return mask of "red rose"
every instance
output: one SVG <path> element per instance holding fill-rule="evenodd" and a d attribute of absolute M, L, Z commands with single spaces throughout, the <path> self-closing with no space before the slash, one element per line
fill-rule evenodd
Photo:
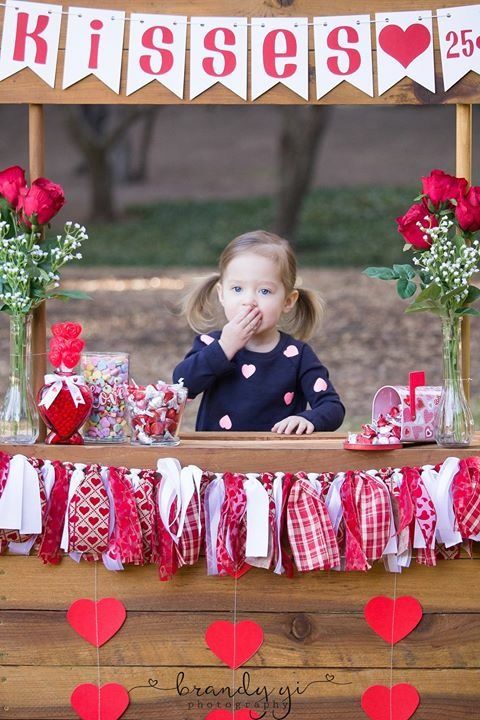
<path fill-rule="evenodd" d="M 455 210 L 456 218 L 460 227 L 467 232 L 474 232 L 480 229 L 480 187 L 471 187 L 466 196 L 466 197 L 460 199 Z"/>
<path fill-rule="evenodd" d="M 440 170 L 436 169 L 431 171 L 430 176 L 422 178 L 422 185 L 423 193 L 427 195 L 435 207 L 442 203 L 448 202 L 453 199 L 459 201 L 467 192 L 468 183 L 466 179 L 452 176 Z"/>
<path fill-rule="evenodd" d="M 73 352 L 65 351 L 62 355 L 62 365 L 69 369 L 73 369 L 78 363 L 80 359 L 80 354 Z"/>
<path fill-rule="evenodd" d="M 32 224 L 35 215 L 36 219 L 35 225 L 43 225 L 49 222 L 58 212 L 65 203 L 65 199 L 63 190 L 60 186 L 45 178 L 39 178 L 32 183 L 31 188 L 25 188 L 21 191 L 18 205 L 18 209 L 22 211 L 22 220 L 28 225 Z"/>
<path fill-rule="evenodd" d="M 68 341 L 68 350 L 72 352 L 79 353 L 83 350 L 85 346 L 85 342 L 79 338 L 75 338 L 75 339 Z"/>
<path fill-rule="evenodd" d="M 396 218 L 399 233 L 404 237 L 405 241 L 418 250 L 428 249 L 431 244 L 431 239 L 417 224 L 419 221 L 423 227 L 434 227 L 438 226 L 438 222 L 435 216 L 429 212 L 423 203 L 414 203 L 403 216 Z"/>
<path fill-rule="evenodd" d="M 67 342 L 64 338 L 59 336 L 54 336 L 56 337 L 51 338 L 49 344 L 50 350 L 55 351 L 60 351 L 60 352 L 67 349 Z"/>
<path fill-rule="evenodd" d="M 51 349 L 49 353 L 48 352 L 48 357 L 53 367 L 57 368 L 60 366 L 62 359 L 62 354 L 60 350 L 57 350 Z"/>
<path fill-rule="evenodd" d="M 67 339 L 75 339 L 81 334 L 82 330 L 82 325 L 78 323 L 68 322 L 64 322 L 63 327 L 62 336 Z"/>
<path fill-rule="evenodd" d="M 26 187 L 25 171 L 20 166 L 12 166 L 0 172 L 0 195 L 4 197 L 13 208 L 16 208 L 18 202 L 20 190 Z"/>

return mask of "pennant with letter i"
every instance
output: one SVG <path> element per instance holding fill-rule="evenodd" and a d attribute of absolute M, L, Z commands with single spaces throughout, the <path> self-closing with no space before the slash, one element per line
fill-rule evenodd
<path fill-rule="evenodd" d="M 378 92 L 381 95 L 406 76 L 434 93 L 435 91 L 435 81 L 432 24 L 432 11 L 420 11 L 379 13 L 375 14 L 377 53 Z"/>
<path fill-rule="evenodd" d="M 373 82 L 370 15 L 352 15 L 348 16 L 315 17 L 313 22 L 314 26 L 314 33 L 317 99 L 321 98 L 343 81 L 348 82 L 373 98 Z"/>
<path fill-rule="evenodd" d="M 190 37 L 191 44 L 190 61 L 190 99 L 195 98 L 218 82 L 245 100 L 247 99 L 247 75 L 248 51 L 247 18 L 237 17 L 196 17 L 191 20 Z"/>
<path fill-rule="evenodd" d="M 467 73 L 473 71 L 480 74 L 480 5 L 472 5 L 467 7 L 444 8 L 437 11 L 438 32 L 443 75 L 444 89 L 446 92 Z"/>
<path fill-rule="evenodd" d="M 132 13 L 130 17 L 130 28 L 127 81 L 126 95 L 130 95 L 155 80 L 163 85 L 182 100 L 184 95 L 185 54 L 187 18 L 180 16 Z"/>
<path fill-rule="evenodd" d="M 90 8 L 69 7 L 68 21 L 63 82 L 63 89 L 67 88 L 91 74 L 96 77 L 118 95 L 120 88 L 125 12 L 121 11 Z"/>
<path fill-rule="evenodd" d="M 0 58 L 0 81 L 12 75 L 25 68 L 29 68 L 50 86 L 54 88 L 60 32 L 62 7 L 57 5 L 10 0 L 6 0 Z"/>
<path fill-rule="evenodd" d="M 254 100 L 277 84 L 281 83 L 308 101 L 309 93 L 308 62 L 308 18 L 251 18 L 251 99 Z"/>

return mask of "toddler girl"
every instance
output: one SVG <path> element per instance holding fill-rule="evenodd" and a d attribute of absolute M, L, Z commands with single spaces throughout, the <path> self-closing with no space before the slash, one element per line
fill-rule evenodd
<path fill-rule="evenodd" d="M 188 323 L 199 334 L 185 359 L 174 369 L 174 382 L 182 377 L 192 399 L 203 392 L 196 425 L 196 430 L 271 431 L 281 434 L 309 434 L 315 431 L 333 431 L 341 425 L 346 411 L 329 379 L 328 371 L 321 363 L 310 346 L 303 341 L 312 335 L 320 318 L 322 307 L 314 292 L 296 288 L 296 261 L 289 243 L 276 235 L 263 231 L 254 231 L 239 236 L 230 242 L 220 257 L 218 274 L 212 275 L 193 291 L 184 306 Z M 215 302 L 217 296 L 227 320 L 222 330 L 207 332 L 215 323 Z"/>

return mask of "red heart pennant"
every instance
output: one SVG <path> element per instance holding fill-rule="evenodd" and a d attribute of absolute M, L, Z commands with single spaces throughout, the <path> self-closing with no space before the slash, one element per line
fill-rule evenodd
<path fill-rule="evenodd" d="M 396 25 L 388 25 L 381 30 L 378 37 L 379 44 L 384 51 L 396 60 L 405 68 L 417 57 L 423 53 L 429 46 L 431 41 L 431 36 L 430 32 L 426 26 L 417 23 L 409 26 L 404 30 L 400 27 Z"/>
<path fill-rule="evenodd" d="M 126 609 L 120 601 L 114 598 L 103 598 L 97 602 L 87 599 L 80 599 L 72 603 L 67 612 L 67 620 L 74 630 L 83 638 L 96 647 L 100 647 L 116 634 L 123 624 L 126 618 Z"/>
<path fill-rule="evenodd" d="M 252 621 L 246 620 L 235 624 L 228 621 L 217 621 L 212 623 L 207 629 L 205 636 L 206 643 L 209 648 L 220 660 L 233 669 L 238 668 L 254 655 L 258 650 L 263 642 L 263 631 L 260 625 Z"/>
<path fill-rule="evenodd" d="M 409 720 L 415 712 L 420 702 L 420 697 L 415 687 L 406 683 L 402 683 L 393 686 L 391 689 L 385 686 L 377 685 L 369 687 L 362 695 L 361 704 L 363 710 L 370 720 Z"/>
<path fill-rule="evenodd" d="M 129 704 L 129 696 L 127 690 L 122 686 L 116 683 L 106 684 L 100 687 L 89 683 L 78 685 L 71 694 L 70 702 L 72 707 L 82 720 L 117 720 L 122 716 Z"/>
<path fill-rule="evenodd" d="M 234 713 L 232 711 L 220 709 L 221 710 L 213 710 L 206 716 L 204 720 L 254 720 L 261 717 L 259 714 L 252 710 L 247 709 L 235 710 Z"/>
<path fill-rule="evenodd" d="M 371 599 L 366 605 L 364 609 L 364 615 L 367 622 L 374 631 L 388 643 L 394 644 L 406 637 L 418 624 L 422 618 L 423 612 L 422 607 L 418 600 L 410 596 L 401 596 L 394 601 L 390 598 L 385 596 L 378 596 Z"/>

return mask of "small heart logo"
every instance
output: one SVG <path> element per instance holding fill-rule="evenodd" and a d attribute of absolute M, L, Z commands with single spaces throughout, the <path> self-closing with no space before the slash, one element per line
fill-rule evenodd
<path fill-rule="evenodd" d="M 314 384 L 313 388 L 314 392 L 319 392 L 324 391 L 327 389 L 327 385 L 326 381 L 322 378 L 317 378 L 317 379 Z"/>
<path fill-rule="evenodd" d="M 88 599 L 80 599 L 72 603 L 67 612 L 67 620 L 73 629 L 83 638 L 96 647 L 100 647 L 115 635 L 122 626 L 126 618 L 126 610 L 124 605 L 118 600 L 114 598 L 103 598 L 96 603 Z"/>
<path fill-rule="evenodd" d="M 256 366 L 252 364 L 243 364 L 241 370 L 243 376 L 247 379 L 253 375 L 254 374 L 256 370 Z"/>
<path fill-rule="evenodd" d="M 229 430 L 232 428 L 232 422 L 229 416 L 230 415 L 224 415 L 219 421 L 219 425 L 222 429 Z"/>
<path fill-rule="evenodd" d="M 390 598 L 385 596 L 378 596 L 371 599 L 366 605 L 364 609 L 364 615 L 367 623 L 378 635 L 388 643 L 394 644 L 406 637 L 417 626 L 421 619 L 423 614 L 423 610 L 421 604 L 414 598 L 410 596 L 401 596 L 394 601 Z"/>
<path fill-rule="evenodd" d="M 283 354 L 287 357 L 293 357 L 298 356 L 299 352 L 298 348 L 294 345 L 289 345 L 283 352 Z"/>
<path fill-rule="evenodd" d="M 206 629 L 205 640 L 208 647 L 221 661 L 233 669 L 240 667 L 255 654 L 263 643 L 263 629 L 255 622 L 247 620 L 235 623 L 228 621 L 215 621 Z"/>
<path fill-rule="evenodd" d="M 431 34 L 427 27 L 419 23 L 408 26 L 405 30 L 396 25 L 389 25 L 383 28 L 379 34 L 378 39 L 379 44 L 384 51 L 396 60 L 405 68 L 416 58 L 424 52 L 429 47 L 431 40 Z"/>
<path fill-rule="evenodd" d="M 294 396 L 294 392 L 286 392 L 284 396 L 284 401 L 287 406 L 291 404 L 293 402 Z"/>
<path fill-rule="evenodd" d="M 122 686 L 116 683 L 110 683 L 99 687 L 92 684 L 82 684 L 77 686 L 71 694 L 70 701 L 72 707 L 82 720 L 117 720 L 123 715 L 129 704 L 129 696 L 127 690 Z"/>
<path fill-rule="evenodd" d="M 361 704 L 362 708 L 367 716 L 372 720 L 409 720 L 415 712 L 420 702 L 420 697 L 415 687 L 405 683 L 393 685 L 391 689 L 385 686 L 377 685 L 369 687 L 362 695 Z"/>
<path fill-rule="evenodd" d="M 214 338 L 208 335 L 204 334 L 203 333 L 200 337 L 201 342 L 205 344 L 205 345 L 209 345 L 214 342 Z"/>
<path fill-rule="evenodd" d="M 233 711 L 220 709 L 211 711 L 205 718 L 204 720 L 254 720 L 262 717 L 254 711 L 247 708 L 243 709 Z"/>

